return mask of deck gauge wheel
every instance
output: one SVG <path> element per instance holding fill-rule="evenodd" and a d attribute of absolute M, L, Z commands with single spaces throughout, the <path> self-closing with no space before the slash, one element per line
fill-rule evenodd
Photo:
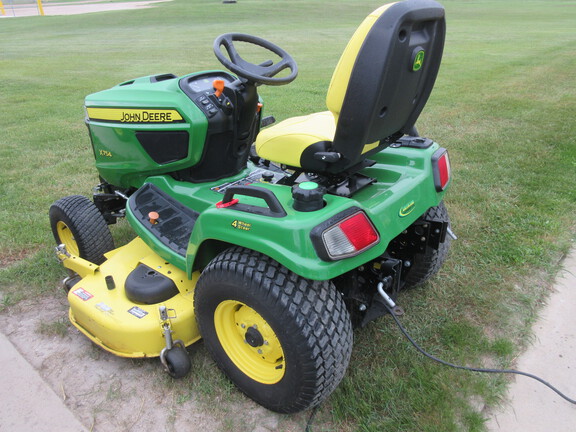
<path fill-rule="evenodd" d="M 187 375 L 191 368 L 191 362 L 188 353 L 182 344 L 175 345 L 171 349 L 164 351 L 161 355 L 161 359 L 166 368 L 167 372 L 172 378 L 178 379 Z"/>

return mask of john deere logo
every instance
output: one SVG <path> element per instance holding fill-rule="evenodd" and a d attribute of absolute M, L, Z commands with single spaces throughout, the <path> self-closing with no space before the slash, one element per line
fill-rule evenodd
<path fill-rule="evenodd" d="M 425 52 L 423 50 L 419 50 L 421 51 L 418 51 L 415 57 L 413 64 L 413 71 L 418 71 L 422 68 L 424 59 Z"/>
<path fill-rule="evenodd" d="M 409 215 L 415 208 L 415 203 L 416 202 L 412 201 L 411 202 L 401 209 L 400 208 L 399 215 L 401 217 L 405 217 Z"/>

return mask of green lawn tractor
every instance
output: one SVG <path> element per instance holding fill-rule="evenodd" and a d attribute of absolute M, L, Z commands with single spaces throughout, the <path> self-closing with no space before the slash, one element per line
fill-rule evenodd
<path fill-rule="evenodd" d="M 327 92 L 327 111 L 288 119 L 272 126 L 273 117 L 266 117 L 257 89 L 261 85 L 286 85 L 297 77 L 297 64 L 287 52 L 262 38 L 236 33 L 223 34 L 214 41 L 214 54 L 228 70 L 203 71 L 180 77 L 168 74 L 136 78 L 85 98 L 86 119 L 100 181 L 91 200 L 78 195 L 61 198 L 51 206 L 49 214 L 59 258 L 72 275 L 65 280 L 73 325 L 100 347 L 122 357 L 158 357 L 172 377 L 186 376 L 191 366 L 186 347 L 201 339 L 220 368 L 245 394 L 272 411 L 290 413 L 316 406 L 333 391 L 345 374 L 351 354 L 354 325 L 362 326 L 393 309 L 398 290 L 420 284 L 436 273 L 446 258 L 452 234 L 443 198 L 451 179 L 448 152 L 429 138 L 419 137 L 414 126 L 433 88 L 441 60 L 445 32 L 444 9 L 433 0 L 407 0 L 383 6 L 369 15 L 355 32 L 337 65 Z M 115 249 L 108 226 L 124 216 L 138 236 L 132 242 Z M 245 60 L 240 53 L 250 48 L 265 54 L 263 62 Z"/>

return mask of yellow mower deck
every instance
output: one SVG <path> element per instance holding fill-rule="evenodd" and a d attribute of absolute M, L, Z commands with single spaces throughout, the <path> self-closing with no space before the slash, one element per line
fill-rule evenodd
<path fill-rule="evenodd" d="M 181 340 L 187 347 L 201 338 L 195 320 L 193 304 L 194 290 L 199 273 L 194 273 L 191 281 L 187 278 L 186 273 L 173 266 L 154 253 L 139 237 L 128 244 L 105 254 L 107 259 L 102 265 L 98 266 L 76 256 L 60 254 L 64 266 L 78 273 L 82 279 L 71 288 L 67 296 L 70 304 L 69 316 L 72 323 L 92 341 L 113 354 L 124 357 L 150 357 L 159 356 L 166 343 L 163 331 L 163 324 L 168 323 L 172 332 L 172 338 Z M 166 301 L 153 305 L 135 303 L 127 298 L 124 289 L 124 282 L 128 276 L 140 263 L 144 264 L 174 281 L 180 293 Z M 162 320 L 159 310 L 160 306 L 165 306 L 168 313 L 168 320 Z"/>

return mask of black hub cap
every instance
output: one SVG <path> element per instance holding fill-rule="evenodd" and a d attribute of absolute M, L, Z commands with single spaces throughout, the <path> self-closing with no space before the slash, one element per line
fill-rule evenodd
<path fill-rule="evenodd" d="M 248 344 L 252 347 L 258 347 L 263 345 L 264 341 L 263 337 L 259 331 L 253 327 L 250 327 L 247 331 L 245 335 L 245 339 Z"/>

